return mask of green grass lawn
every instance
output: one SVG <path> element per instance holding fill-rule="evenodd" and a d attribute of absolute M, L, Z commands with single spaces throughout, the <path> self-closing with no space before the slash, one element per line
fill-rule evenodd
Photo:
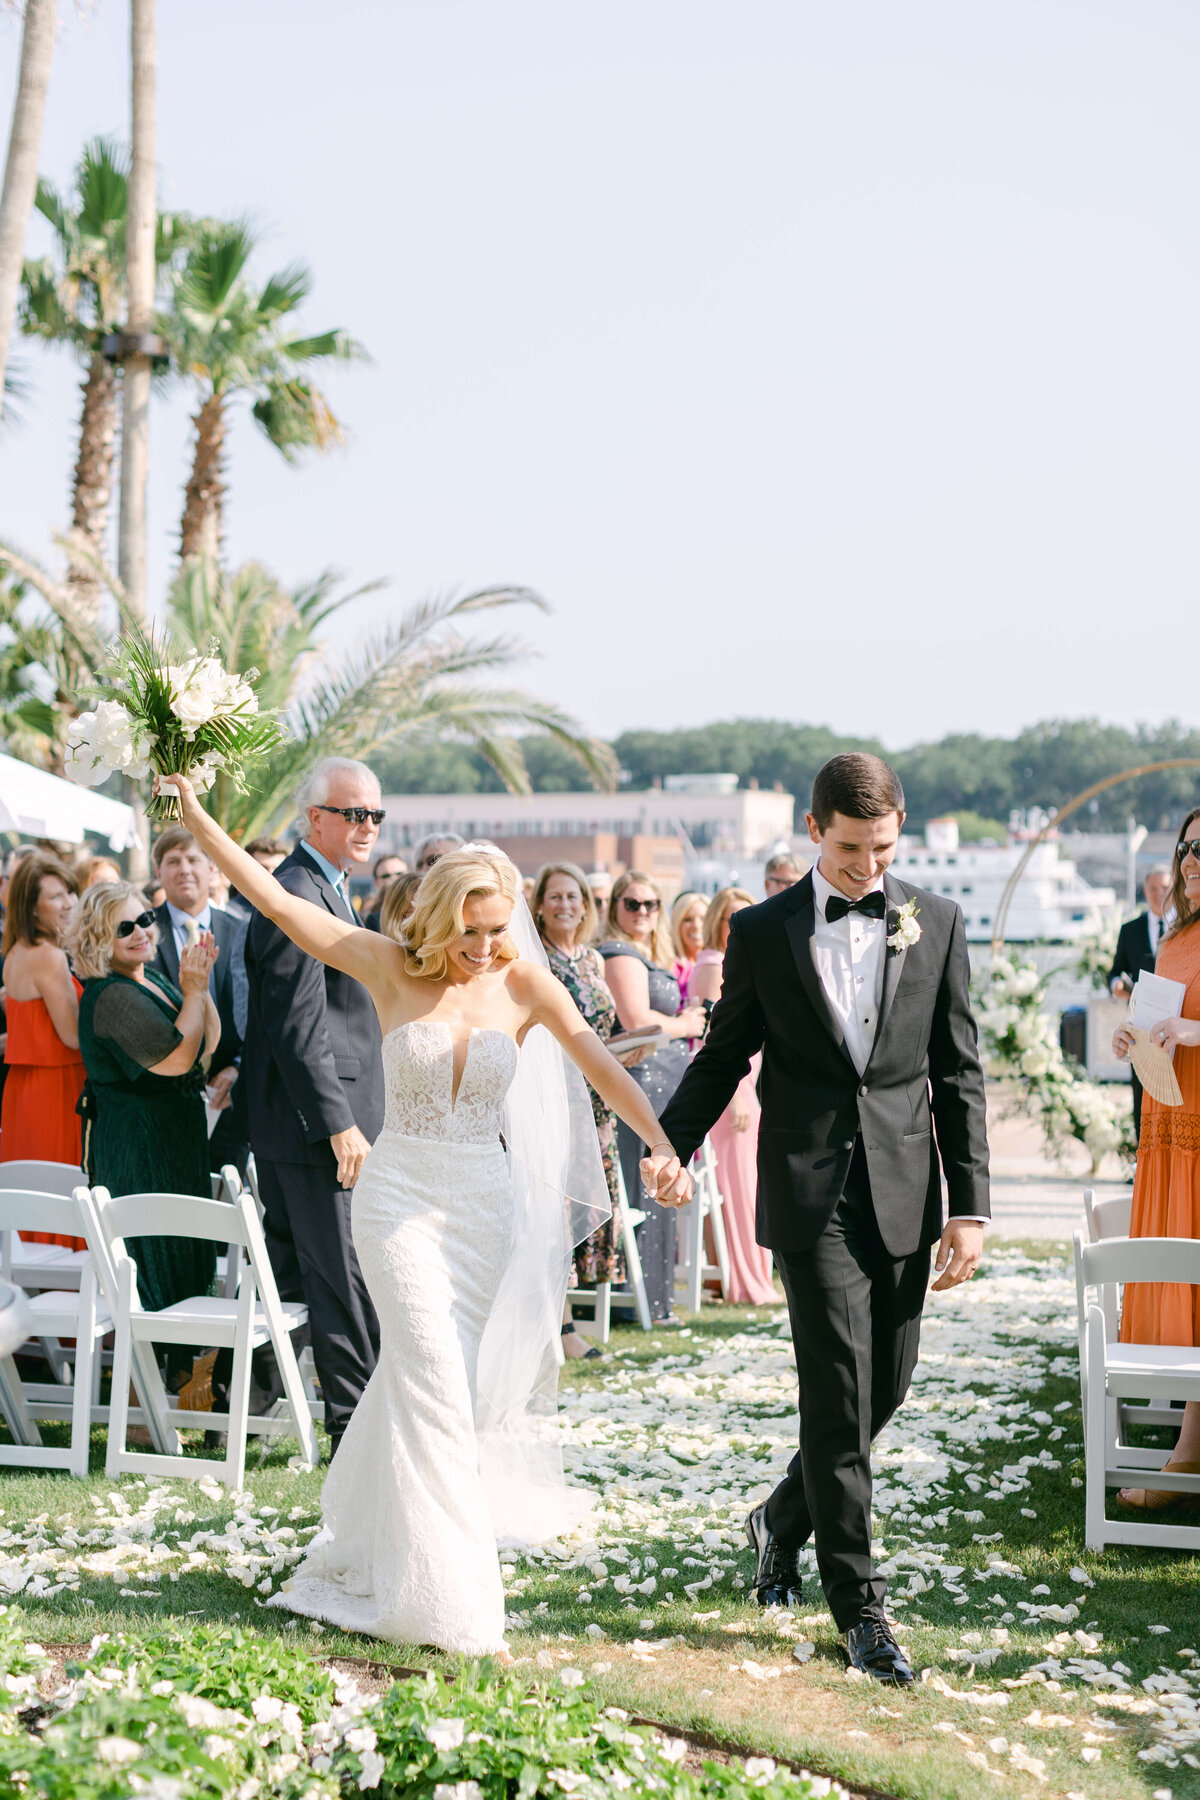
<path fill-rule="evenodd" d="M 1161 1551 L 1083 1550 L 1083 1469 L 1072 1286 L 1062 1253 L 998 1245 L 970 1287 L 931 1299 L 914 1393 L 877 1445 L 876 1531 L 902 1641 L 929 1678 L 901 1694 L 845 1676 L 814 1571 L 806 1577 L 803 1612 L 765 1616 L 747 1598 L 752 1562 L 741 1533 L 748 1505 L 768 1492 L 795 1444 L 795 1381 L 782 1310 L 711 1307 L 681 1330 L 616 1329 L 604 1362 L 569 1364 L 562 1381 L 567 1467 L 597 1493 L 589 1534 L 546 1554 L 505 1557 L 513 1649 L 532 1678 L 566 1666 L 583 1671 L 595 1697 L 737 1747 L 788 1759 L 862 1789 L 933 1799 L 998 1794 L 1200 1798 L 1200 1558 Z M 320 1475 L 292 1471 L 280 1444 L 250 1474 L 240 1505 L 214 1484 L 86 1481 L 6 1470 L 0 1480 L 0 1598 L 18 1599 L 34 1634 L 46 1645 L 180 1624 L 230 1622 L 322 1657 L 349 1655 L 446 1670 L 451 1659 L 318 1629 L 265 1606 L 318 1521 Z"/>

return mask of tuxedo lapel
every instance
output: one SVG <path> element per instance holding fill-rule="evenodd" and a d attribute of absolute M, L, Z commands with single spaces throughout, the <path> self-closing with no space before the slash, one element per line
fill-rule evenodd
<path fill-rule="evenodd" d="M 879 1020 L 874 1043 L 879 1042 L 887 1023 L 892 1005 L 908 954 L 907 948 L 889 949 L 885 940 L 883 981 Z M 888 908 L 885 923 L 885 931 L 889 936 L 894 928 L 895 913 L 911 898 L 901 883 L 885 873 L 884 890 Z"/>
<path fill-rule="evenodd" d="M 293 855 L 314 881 L 323 902 L 329 912 L 342 921 L 349 922 L 348 910 L 322 868 L 301 846 L 297 845 Z"/>
<path fill-rule="evenodd" d="M 811 872 L 796 884 L 797 908 L 785 921 L 784 927 L 801 984 L 820 1022 L 833 1042 L 853 1066 L 840 1024 L 830 1007 L 813 956 L 815 909 Z"/>

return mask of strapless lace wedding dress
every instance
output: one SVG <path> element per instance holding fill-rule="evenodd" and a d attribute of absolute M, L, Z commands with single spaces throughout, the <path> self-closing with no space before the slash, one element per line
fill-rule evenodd
<path fill-rule="evenodd" d="M 475 1419 L 479 1347 L 513 1243 L 513 1197 L 500 1132 L 501 1108 L 517 1068 L 518 1046 L 505 1032 L 483 1029 L 471 1033 L 457 1095 L 453 1093 L 454 1045 L 449 1026 L 418 1020 L 389 1033 L 382 1045 L 388 1096 L 385 1124 L 355 1187 L 352 1209 L 353 1240 L 380 1325 L 380 1357 L 324 1483 L 322 1529 L 293 1578 L 267 1603 L 393 1642 L 434 1645 L 465 1654 L 493 1653 L 504 1646 L 504 1597 L 493 1524 L 480 1468 Z"/>

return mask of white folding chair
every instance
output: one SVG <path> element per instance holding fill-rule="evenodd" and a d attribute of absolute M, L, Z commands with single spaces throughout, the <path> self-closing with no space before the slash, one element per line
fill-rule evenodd
<path fill-rule="evenodd" d="M 27 1328 L 30 1335 L 57 1346 L 62 1360 L 51 1359 L 59 1380 L 50 1385 L 24 1382 L 12 1354 L 0 1357 L 0 1407 L 15 1441 L 0 1445 L 0 1466 L 67 1470 L 76 1477 L 87 1476 L 91 1425 L 99 1417 L 98 1400 L 101 1342 L 113 1323 L 107 1307 L 98 1298 L 93 1264 L 86 1252 L 81 1254 L 78 1289 L 54 1289 L 25 1296 Z M 39 1230 L 66 1236 L 80 1235 L 81 1212 L 76 1200 L 42 1192 L 0 1188 L 0 1229 L 13 1239 L 20 1230 Z M 37 1421 L 70 1420 L 71 1438 L 68 1449 L 44 1445 Z M 58 1340 L 74 1337 L 73 1369 Z"/>
<path fill-rule="evenodd" d="M 1105 1238 L 1128 1237 L 1131 1220 L 1132 1206 L 1132 1193 L 1097 1199 L 1092 1188 L 1085 1188 L 1083 1198 L 1089 1241 L 1098 1242 Z"/>
<path fill-rule="evenodd" d="M 691 1170 L 695 1183 L 694 1199 L 678 1213 L 680 1238 L 683 1254 L 677 1269 L 676 1286 L 684 1288 L 687 1308 L 695 1313 L 701 1309 L 704 1281 L 714 1276 L 719 1280 L 723 1298 L 728 1296 L 730 1281 L 728 1248 L 723 1219 L 723 1203 L 717 1179 L 716 1156 L 707 1137 L 693 1158 Z M 712 1235 L 716 1263 L 708 1262 L 705 1238 L 706 1220 Z"/>
<path fill-rule="evenodd" d="M 1126 1398 L 1152 1395 L 1169 1400 L 1200 1401 L 1200 1347 L 1128 1344 L 1117 1341 L 1115 1302 L 1117 1284 L 1138 1281 L 1200 1285 L 1200 1240 L 1149 1238 L 1108 1239 L 1089 1246 L 1078 1231 L 1074 1238 L 1085 1442 L 1085 1537 L 1089 1548 L 1101 1549 L 1112 1542 L 1200 1550 L 1200 1524 L 1184 1525 L 1170 1522 L 1170 1516 L 1146 1514 L 1137 1519 L 1110 1519 L 1106 1509 L 1106 1488 L 1125 1486 L 1200 1494 L 1200 1475 L 1161 1473 L 1170 1451 L 1130 1446 L 1119 1441 L 1119 1409 Z M 1178 1423 L 1180 1414 L 1167 1411 L 1166 1421 Z"/>
<path fill-rule="evenodd" d="M 626 1263 L 627 1277 L 626 1285 L 621 1288 L 609 1288 L 609 1308 L 633 1310 L 642 1329 L 647 1332 L 653 1327 L 635 1232 L 636 1225 L 645 1217 L 644 1213 L 630 1207 L 620 1164 L 618 1159 L 617 1177 L 621 1216 L 622 1240 Z"/>
<path fill-rule="evenodd" d="M 51 1288 L 78 1289 L 86 1252 L 67 1249 L 63 1246 L 32 1243 L 21 1239 L 16 1232 L 5 1230 L 0 1237 L 0 1275 L 23 1288 Z M 0 1163 L 0 1191 L 8 1189 L 71 1198 L 83 1179 L 81 1169 L 75 1165 L 30 1160 Z M 24 1229 L 46 1231 L 52 1228 L 37 1220 L 28 1220 Z M 55 1231 L 54 1235 L 82 1235 L 77 1226 L 70 1232 Z"/>
<path fill-rule="evenodd" d="M 90 1236 L 103 1243 L 116 1288 L 116 1341 L 106 1473 L 113 1479 L 122 1472 L 182 1476 L 193 1480 L 216 1476 L 237 1491 L 244 1483 L 247 1434 L 295 1433 L 307 1466 L 315 1468 L 318 1458 L 315 1431 L 289 1334 L 308 1320 L 305 1306 L 280 1303 L 253 1197 L 242 1190 L 231 1203 L 170 1194 L 144 1194 L 112 1198 L 99 1187 L 88 1197 Z M 226 1457 L 220 1462 L 172 1454 L 130 1451 L 126 1446 L 126 1413 L 129 1378 L 138 1348 L 152 1362 L 155 1343 L 200 1344 L 234 1349 L 228 1413 L 169 1409 L 161 1421 L 172 1432 L 181 1426 L 227 1431 Z M 138 1296 L 136 1266 L 126 1251 L 125 1238 L 154 1235 L 205 1239 L 245 1251 L 236 1298 L 192 1296 L 155 1312 L 145 1311 Z M 282 1377 L 287 1406 L 266 1416 L 250 1416 L 248 1407 L 252 1351 L 270 1343 Z"/>

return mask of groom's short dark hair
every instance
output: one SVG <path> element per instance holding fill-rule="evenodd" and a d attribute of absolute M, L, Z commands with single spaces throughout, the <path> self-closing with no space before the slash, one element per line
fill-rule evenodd
<path fill-rule="evenodd" d="M 811 810 L 822 833 L 828 828 L 835 814 L 862 820 L 882 817 L 894 811 L 904 815 L 905 803 L 902 785 L 895 771 L 881 758 L 869 753 L 852 752 L 836 755 L 823 765 L 814 779 Z"/>

